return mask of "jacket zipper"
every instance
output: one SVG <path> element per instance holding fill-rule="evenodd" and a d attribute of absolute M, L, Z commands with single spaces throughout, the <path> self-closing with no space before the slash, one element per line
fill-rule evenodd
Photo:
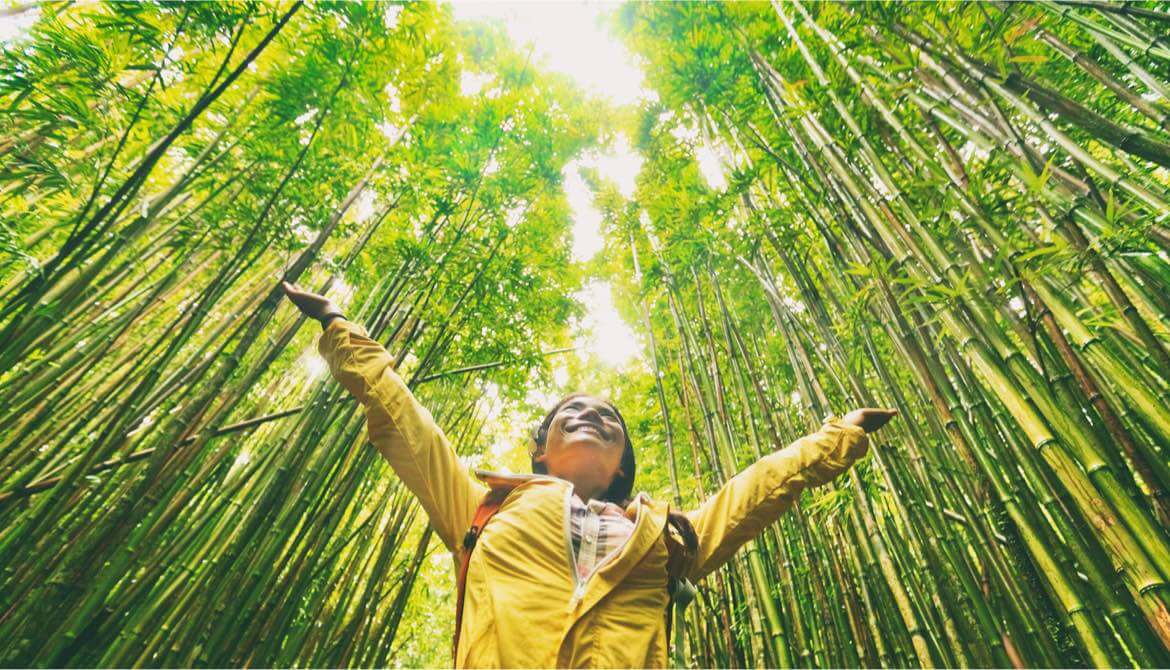
<path fill-rule="evenodd" d="M 569 610 L 573 609 L 579 599 L 579 594 L 583 592 L 583 587 L 578 575 L 576 560 L 572 547 L 571 534 L 571 497 L 573 493 L 571 485 L 566 488 L 565 493 L 563 511 L 563 528 L 565 543 L 565 548 L 571 575 L 574 582 L 573 596 L 570 601 Z"/>
<path fill-rule="evenodd" d="M 566 492 L 565 505 L 565 534 L 567 551 L 574 581 L 574 590 L 568 606 L 569 611 L 574 610 L 583 598 L 589 580 L 605 565 L 621 553 L 627 543 L 633 539 L 633 533 L 627 538 L 621 546 L 612 551 L 600 561 L 596 563 L 588 575 L 582 580 L 578 575 L 576 560 L 572 550 L 571 535 L 571 497 L 573 493 L 571 488 Z M 636 496 L 634 504 L 636 505 L 635 528 L 642 514 L 641 496 Z"/>

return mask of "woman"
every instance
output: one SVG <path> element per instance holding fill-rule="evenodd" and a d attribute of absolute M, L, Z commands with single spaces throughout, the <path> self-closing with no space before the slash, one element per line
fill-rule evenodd
<path fill-rule="evenodd" d="M 848 469 L 867 449 L 866 433 L 884 426 L 896 411 L 860 408 L 839 419 L 831 416 L 819 431 L 764 457 L 731 479 L 696 510 L 682 514 L 640 493 L 630 502 L 635 466 L 634 452 L 623 418 L 612 404 L 585 393 L 568 396 L 550 411 L 533 437 L 532 475 L 502 475 L 477 470 L 474 478 L 459 462 L 446 437 L 392 369 L 392 357 L 358 325 L 349 322 L 330 300 L 285 282 L 285 294 L 307 316 L 319 320 L 324 330 L 318 346 L 334 377 L 365 406 L 370 440 L 424 507 L 437 533 L 459 564 L 465 535 L 489 490 L 503 495 L 503 504 L 481 531 L 467 570 L 464 610 L 457 631 L 456 667 L 665 667 L 668 647 L 666 628 L 668 541 L 690 545 L 694 550 L 683 568 L 683 576 L 697 581 L 720 566 L 791 506 L 804 488 L 823 484 Z"/>

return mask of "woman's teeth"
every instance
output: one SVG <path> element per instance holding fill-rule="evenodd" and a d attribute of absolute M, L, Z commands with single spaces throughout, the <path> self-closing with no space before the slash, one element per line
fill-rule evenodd
<path fill-rule="evenodd" d="M 568 428 L 566 432 L 577 432 L 583 430 L 587 430 L 595 433 L 599 435 L 603 435 L 602 431 L 595 425 L 587 423 L 581 423 Z"/>

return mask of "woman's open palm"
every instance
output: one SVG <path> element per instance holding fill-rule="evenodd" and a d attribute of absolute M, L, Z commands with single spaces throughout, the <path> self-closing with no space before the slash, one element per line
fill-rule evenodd
<path fill-rule="evenodd" d="M 289 300 L 307 317 L 319 320 L 330 314 L 342 314 L 342 310 L 334 303 L 324 296 L 305 290 L 298 285 L 282 280 L 281 286 Z"/>

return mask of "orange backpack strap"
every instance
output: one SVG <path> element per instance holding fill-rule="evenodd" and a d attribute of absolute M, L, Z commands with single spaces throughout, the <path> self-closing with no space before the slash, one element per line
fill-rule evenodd
<path fill-rule="evenodd" d="M 460 634 L 467 575 L 471 554 L 485 525 L 499 509 L 506 495 L 500 495 L 495 491 L 489 491 L 477 509 L 472 524 L 463 539 L 463 546 L 456 584 L 457 596 L 454 637 L 452 646 L 453 662 L 457 662 L 457 651 Z"/>

